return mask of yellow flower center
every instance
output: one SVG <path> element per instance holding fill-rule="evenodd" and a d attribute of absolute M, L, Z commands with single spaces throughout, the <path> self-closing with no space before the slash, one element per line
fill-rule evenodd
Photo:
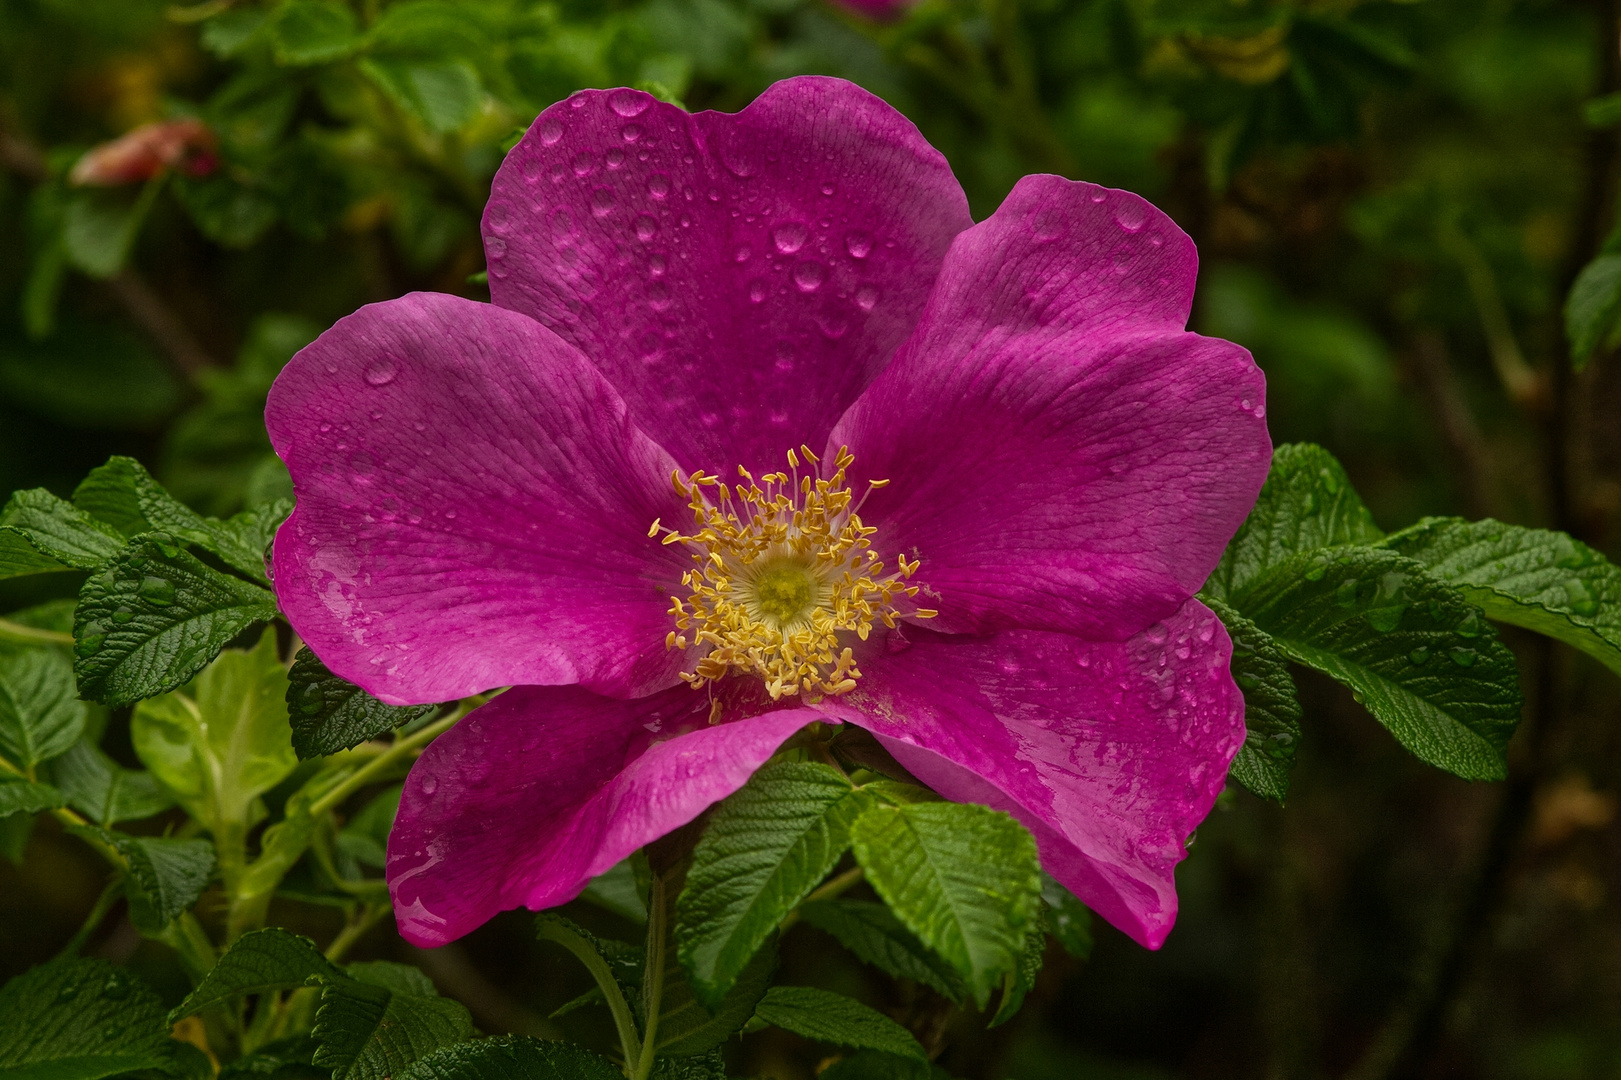
<path fill-rule="evenodd" d="M 913 605 L 919 586 L 906 583 L 921 564 L 897 554 L 895 571 L 888 572 L 869 541 L 875 530 L 862 524 L 845 478 L 853 457 L 841 447 L 831 476 L 799 475 L 800 459 L 791 449 L 786 456 L 792 473 L 779 472 L 756 479 L 739 466 L 740 482 L 733 488 L 700 471 L 683 480 L 678 472 L 672 478 L 677 492 L 687 499 L 695 520 L 692 533 L 682 533 L 655 522 L 648 535 L 689 547 L 694 565 L 682 578 L 688 597 L 671 597 L 675 627 L 665 639 L 668 648 L 685 650 L 694 643 L 708 648 L 684 678 L 696 690 L 738 672 L 759 676 L 773 699 L 802 694 L 811 701 L 852 690 L 860 676 L 848 635 L 865 642 L 876 622 L 893 629 L 898 617 L 929 618 L 938 612 Z M 806 447 L 800 451 L 813 469 L 821 463 Z M 888 482 L 871 481 L 869 491 Z"/>

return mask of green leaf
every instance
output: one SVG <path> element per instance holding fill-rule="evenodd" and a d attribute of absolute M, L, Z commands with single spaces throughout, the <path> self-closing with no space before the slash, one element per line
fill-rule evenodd
<path fill-rule="evenodd" d="M 1315 444 L 1284 444 L 1275 449 L 1269 474 L 1252 510 L 1228 546 L 1218 566 L 1205 585 L 1205 592 L 1249 615 L 1245 598 L 1248 590 L 1272 568 L 1298 554 L 1322 548 L 1376 542 L 1383 536 L 1334 457 Z"/>
<path fill-rule="evenodd" d="M 158 837 L 136 837 L 95 826 L 70 826 L 68 832 L 92 838 L 117 849 L 127 859 L 126 892 L 129 900 L 131 920 L 144 935 L 155 936 L 196 901 L 206 886 L 215 866 L 214 846 L 205 840 Z"/>
<path fill-rule="evenodd" d="M 126 769 L 89 741 L 82 739 L 52 763 L 52 778 L 69 803 L 103 826 L 149 817 L 173 805 L 174 800 L 147 771 Z"/>
<path fill-rule="evenodd" d="M 1566 335 L 1570 343 L 1572 366 L 1580 371 L 1600 348 L 1611 346 L 1621 324 L 1621 254 L 1607 253 L 1600 255 L 1584 267 L 1571 288 L 1564 308 Z"/>
<path fill-rule="evenodd" d="M 330 1071 L 313 1065 L 313 1055 L 318 1046 L 313 1037 L 306 1034 L 276 1040 L 222 1068 L 218 1080 L 330 1080 Z"/>
<path fill-rule="evenodd" d="M 321 63 L 340 58 L 358 46 L 361 40 L 357 20 L 348 5 L 324 0 L 291 0 L 281 6 L 269 27 L 272 44 L 277 62 L 290 65 L 307 65 Z"/>
<path fill-rule="evenodd" d="M 1228 605 L 1208 596 L 1203 599 L 1224 623 L 1232 642 L 1231 672 L 1245 699 L 1246 740 L 1231 764 L 1230 776 L 1254 794 L 1281 802 L 1287 794 L 1290 774 L 1300 734 L 1301 709 L 1286 658 L 1270 637 Z"/>
<path fill-rule="evenodd" d="M 402 1073 L 396 1075 L 395 1080 L 623 1080 L 624 1073 L 607 1058 L 572 1043 L 515 1036 L 507 1036 L 447 1046 L 418 1060 Z"/>
<path fill-rule="evenodd" d="M 959 1004 L 966 994 L 966 988 L 954 968 L 920 941 L 882 904 L 841 899 L 805 902 L 799 909 L 803 921 L 833 936 L 860 959 L 895 977 L 909 979 L 929 986 Z"/>
<path fill-rule="evenodd" d="M 396 993 L 428 997 L 438 997 L 438 991 L 431 979 L 418 968 L 407 964 L 384 961 L 365 961 L 348 964 L 344 970 L 351 978 L 369 985 L 378 986 Z"/>
<path fill-rule="evenodd" d="M 161 1003 L 154 991 L 126 972 L 100 959 L 64 958 L 36 967 L 0 988 L 0 1074 L 11 1080 L 95 1080 L 137 1070 L 152 1070 L 175 1076 L 207 1076 L 208 1063 L 194 1048 L 170 1038 Z"/>
<path fill-rule="evenodd" d="M 64 806 L 66 801 L 62 792 L 51 785 L 31 782 L 7 772 L 0 772 L 0 819 L 16 813 L 31 814 Z"/>
<path fill-rule="evenodd" d="M 145 217 L 161 186 L 160 182 L 149 182 L 133 203 L 121 192 L 83 190 L 76 192 L 68 199 L 64 213 L 62 239 L 69 261 L 90 276 L 105 279 L 113 276 L 125 265 Z"/>
<path fill-rule="evenodd" d="M 10 527 L 0 526 L 0 580 L 27 575 L 65 571 L 73 568 L 43 552 L 31 542 L 25 533 Z"/>
<path fill-rule="evenodd" d="M 337 845 L 339 849 L 358 861 L 379 868 L 386 866 L 386 846 L 397 812 L 404 785 L 396 784 L 380 793 L 368 802 L 364 808 L 351 819 L 338 834 Z"/>
<path fill-rule="evenodd" d="M 1072 956 L 1083 960 L 1089 958 L 1093 944 L 1091 910 L 1046 872 L 1042 873 L 1042 897 L 1047 906 L 1046 919 L 1049 931 Z"/>
<path fill-rule="evenodd" d="M 717 1005 L 756 951 L 788 913 L 828 874 L 850 844 L 850 824 L 874 800 L 854 790 L 848 778 L 838 769 L 822 764 L 789 762 L 766 767 L 716 807 L 697 846 L 678 903 L 674 930 L 681 962 L 705 1006 Z"/>
<path fill-rule="evenodd" d="M 193 991 L 168 1015 L 168 1023 L 172 1024 L 185 1017 L 245 995 L 321 984 L 344 979 L 342 973 L 327 960 L 312 940 L 282 929 L 273 927 L 247 932 L 231 945 Z"/>
<path fill-rule="evenodd" d="M 907 927 L 963 975 L 975 1000 L 983 1007 L 1003 974 L 1015 970 L 1024 949 L 1026 930 L 1040 897 L 1040 868 L 1034 840 L 1024 828 L 1006 814 L 976 805 L 939 802 L 896 807 L 874 806 L 857 819 L 852 830 L 853 848 L 870 884 Z"/>
<path fill-rule="evenodd" d="M 163 537 L 136 539 L 100 573 L 92 576 L 81 589 L 75 628 L 78 686 L 83 697 L 117 707 L 169 691 L 187 681 L 241 631 L 277 616 L 273 595 L 266 590 L 214 570 Z"/>
<path fill-rule="evenodd" d="M 255 508 L 225 521 L 200 515 L 171 496 L 137 460 L 116 456 L 90 473 L 75 492 L 73 504 L 130 538 L 149 532 L 167 533 L 213 552 L 228 564 L 264 583 L 264 550 L 279 523 L 291 511 L 291 503 Z"/>
<path fill-rule="evenodd" d="M 673 1057 L 685 1057 L 705 1053 L 717 1047 L 746 1024 L 766 991 L 778 962 L 774 938 L 754 954 L 717 1008 L 709 1010 L 699 1001 L 675 958 L 667 950 L 660 1018 L 655 1047 L 658 1054 Z"/>
<path fill-rule="evenodd" d="M 1598 552 L 1564 533 L 1506 525 L 1489 519 L 1472 523 L 1456 518 L 1429 518 L 1388 538 L 1386 546 L 1425 565 L 1432 575 L 1450 584 L 1493 619 L 1542 633 L 1588 653 L 1616 673 L 1621 675 L 1621 570 Z"/>
<path fill-rule="evenodd" d="M 580 898 L 621 916 L 640 925 L 645 925 L 648 917 L 646 900 L 642 893 L 630 860 L 626 859 L 591 881 L 581 893 Z"/>
<path fill-rule="evenodd" d="M 484 99 L 484 90 L 476 72 L 469 63 L 457 60 L 416 61 L 387 58 L 367 58 L 358 66 L 403 109 L 432 131 L 440 134 L 458 130 L 478 115 Z"/>
<path fill-rule="evenodd" d="M 331 673 L 313 652 L 306 648 L 299 651 L 291 668 L 286 696 L 287 710 L 291 719 L 293 745 L 299 758 L 306 759 L 338 753 L 421 718 L 434 710 L 437 705 L 391 706 L 378 700 L 357 686 Z"/>
<path fill-rule="evenodd" d="M 0 753 L 25 771 L 65 753 L 81 737 L 87 718 L 86 705 L 77 698 L 72 663 L 61 649 L 50 646 L 5 646 L 0 646 Z"/>
<path fill-rule="evenodd" d="M 14 492 L 0 513 L 0 524 L 21 534 L 34 550 L 66 566 L 81 569 L 97 569 L 123 548 L 123 538 L 112 528 L 70 503 L 41 488 Z"/>
<path fill-rule="evenodd" d="M 283 705 L 288 676 L 276 655 L 275 635 L 267 632 L 253 650 L 226 650 L 185 689 L 140 702 L 131 721 L 131 736 L 137 756 L 191 814 L 214 833 L 248 825 L 254 800 L 284 779 L 297 766 Z"/>
<path fill-rule="evenodd" d="M 839 994 L 807 987 L 771 987 L 760 1001 L 755 1014 L 758 1019 L 810 1039 L 861 1049 L 870 1049 L 923 1061 L 927 1059 L 922 1047 L 907 1029 L 871 1007 Z"/>
<path fill-rule="evenodd" d="M 1042 920 L 1038 918 L 1035 925 L 1026 935 L 1025 946 L 1016 970 L 1004 975 L 1001 1003 L 987 1026 L 993 1028 L 1005 1023 L 1016 1015 L 1029 991 L 1033 988 L 1044 962 L 1047 935 Z"/>
<path fill-rule="evenodd" d="M 314 1057 L 315 1064 L 333 1068 L 332 1080 L 388 1080 L 422 1057 L 472 1037 L 473 1026 L 466 1008 L 446 998 L 397 991 L 379 983 L 397 982 L 391 975 L 376 982 L 344 981 L 328 983 L 323 990 L 313 1033 L 321 1045 Z M 356 975 L 375 975 L 374 971 L 361 970 Z"/>
<path fill-rule="evenodd" d="M 1246 614 L 1292 660 L 1314 668 L 1349 686 L 1373 715 L 1410 751 L 1425 761 L 1468 779 L 1500 779 L 1506 773 L 1503 750 L 1518 721 L 1521 705 L 1516 662 L 1479 611 L 1451 587 L 1432 578 L 1420 563 L 1383 548 L 1345 548 L 1297 557 L 1278 566 L 1246 591 Z"/>

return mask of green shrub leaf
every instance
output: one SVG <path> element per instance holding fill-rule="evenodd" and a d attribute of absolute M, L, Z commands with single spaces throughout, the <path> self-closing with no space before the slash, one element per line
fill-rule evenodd
<path fill-rule="evenodd" d="M 313 1032 L 320 1045 L 314 1057 L 315 1064 L 331 1068 L 333 1080 L 388 1080 L 422 1057 L 472 1037 L 473 1028 L 469 1012 L 457 1002 L 433 995 L 405 992 L 397 973 L 355 965 L 351 971 L 355 978 L 325 984 Z"/>
<path fill-rule="evenodd" d="M 827 875 L 850 844 L 850 824 L 873 800 L 854 789 L 844 773 L 824 764 L 787 762 L 764 768 L 716 808 L 695 850 L 678 903 L 674 930 L 680 958 L 701 1000 L 708 1006 L 717 1005 L 756 951 L 788 913 Z"/>
<path fill-rule="evenodd" d="M 396 1076 L 394 1080 L 623 1080 L 624 1074 L 612 1061 L 583 1047 L 565 1042 L 513 1036 L 453 1044 L 421 1058 Z"/>
<path fill-rule="evenodd" d="M 124 768 L 88 740 L 82 739 L 52 763 L 52 778 L 69 803 L 103 826 L 110 826 L 124 820 L 136 820 L 154 815 L 174 804 L 174 798 L 159 785 L 150 772 Z"/>
<path fill-rule="evenodd" d="M 244 995 L 321 984 L 345 978 L 327 959 L 313 941 L 289 931 L 273 927 L 248 932 L 232 944 L 194 990 L 169 1014 L 168 1022 L 172 1024 L 185 1017 Z"/>
<path fill-rule="evenodd" d="M 1300 737 L 1301 709 L 1286 657 L 1270 637 L 1232 608 L 1217 599 L 1206 597 L 1205 601 L 1224 623 L 1232 642 L 1231 672 L 1245 699 L 1246 740 L 1231 764 L 1230 776 L 1254 794 L 1281 802 L 1287 794 L 1290 772 Z"/>
<path fill-rule="evenodd" d="M 1585 266 L 1571 288 L 1565 307 L 1565 324 L 1573 365 L 1579 372 L 1599 349 L 1610 344 L 1621 322 L 1621 254 L 1607 253 L 1600 255 Z"/>
<path fill-rule="evenodd" d="M 833 936 L 860 959 L 895 977 L 909 979 L 929 986 L 959 1004 L 967 994 L 963 981 L 952 966 L 927 947 L 883 904 L 841 899 L 805 902 L 799 909 L 803 921 Z"/>
<path fill-rule="evenodd" d="M 1385 546 L 1424 564 L 1432 575 L 1457 588 L 1462 595 L 1492 619 L 1533 630 L 1583 650 L 1621 676 L 1621 570 L 1595 550 L 1564 533 L 1506 525 L 1490 519 L 1471 523 L 1457 518 L 1430 518 L 1389 537 Z"/>
<path fill-rule="evenodd" d="M 57 568 L 96 569 L 122 549 L 124 540 L 116 530 L 72 504 L 55 496 L 42 488 L 15 492 L 0 512 L 0 525 L 16 532 L 38 553 L 60 564 Z M 16 551 L 15 542 L 8 542 L 7 547 Z"/>
<path fill-rule="evenodd" d="M 72 664 L 62 649 L 51 646 L 0 646 L 0 753 L 25 771 L 67 752 L 79 740 L 87 721 L 87 706 L 77 698 Z"/>
<path fill-rule="evenodd" d="M 923 1061 L 927 1059 L 922 1047 L 907 1029 L 876 1010 L 846 996 L 814 988 L 777 986 L 767 991 L 757 1007 L 755 1015 L 759 1020 L 810 1039 L 861 1049 L 870 1049 Z"/>
<path fill-rule="evenodd" d="M 869 882 L 910 931 L 959 971 L 981 1008 L 1004 975 L 1015 970 L 1025 947 L 1025 935 L 1039 901 L 1040 869 L 1035 843 L 1029 833 L 1008 815 L 977 805 L 936 802 L 895 807 L 874 806 L 857 819 L 852 830 L 854 852 Z"/>
<path fill-rule="evenodd" d="M 292 744 L 299 759 L 306 759 L 338 753 L 421 718 L 434 710 L 436 705 L 393 706 L 383 703 L 355 685 L 331 673 L 313 652 L 306 648 L 299 652 L 291 668 L 286 696 L 287 710 L 292 724 Z"/>
<path fill-rule="evenodd" d="M 214 846 L 206 840 L 159 837 L 136 837 L 95 826 L 71 826 L 68 831 L 93 838 L 118 850 L 127 859 L 126 892 L 129 900 L 131 920 L 141 932 L 150 936 L 156 935 L 197 900 L 206 886 L 215 866 Z"/>

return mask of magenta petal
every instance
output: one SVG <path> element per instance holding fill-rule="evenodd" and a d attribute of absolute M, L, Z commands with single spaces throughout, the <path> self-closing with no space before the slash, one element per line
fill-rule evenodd
<path fill-rule="evenodd" d="M 1163 213 L 1135 195 L 1045 176 L 1026 177 L 991 218 L 957 237 L 918 330 L 832 432 L 829 451 L 847 443 L 856 458 L 851 479 L 888 478 L 891 486 L 874 492 L 862 512 L 879 551 L 916 553 L 940 632 L 980 632 L 1019 627 L 1119 639 L 1171 613 L 1200 587 L 1255 499 L 1270 463 L 1262 373 L 1240 346 L 1183 332 L 1197 262 L 1191 243 Z"/>
<path fill-rule="evenodd" d="M 852 83 L 802 76 L 775 84 L 738 114 L 688 113 L 635 90 L 583 91 L 543 112 L 497 172 L 483 223 L 492 299 L 499 305 L 531 315 L 580 348 L 623 393 L 637 422 L 686 467 L 732 474 L 733 466 L 782 468 L 784 450 L 805 443 L 818 448 L 838 418 L 907 336 L 921 311 L 951 238 L 972 223 L 965 198 L 944 159 L 898 111 Z"/>
<path fill-rule="evenodd" d="M 1046 870 L 1091 907 L 1142 945 L 1158 948 L 1175 920 L 1174 866 L 1186 855 L 1185 841 L 1211 809 L 1244 736 L 1242 698 L 1229 673 L 1230 641 L 1217 617 L 1195 600 L 1170 617 L 1126 642 L 1098 643 L 1058 634 L 1014 630 L 985 640 L 925 634 L 910 649 L 862 663 L 865 675 L 855 691 L 816 706 L 830 715 L 871 729 L 906 768 L 947 798 L 989 805 L 1013 814 L 1035 834 Z"/>
<path fill-rule="evenodd" d="M 270 392 L 266 418 L 271 440 L 293 475 L 298 507 L 276 535 L 274 558 L 276 595 L 293 627 L 332 670 L 395 704 L 440 701 L 514 683 L 580 683 L 627 697 L 672 684 L 682 657 L 665 649 L 669 595 L 684 567 L 677 554 L 646 535 L 655 518 L 686 513 L 669 483 L 673 460 L 630 423 L 618 393 L 573 348 L 524 315 L 436 293 L 413 296 L 368 306 L 341 320 L 291 361 Z"/>
<path fill-rule="evenodd" d="M 804 708 L 785 709 L 715 726 L 707 725 L 710 697 L 681 686 L 639 700 L 608 699 L 574 687 L 520 687 L 506 692 L 468 716 L 430 745 L 409 773 L 389 846 L 387 874 L 401 935 L 419 946 L 441 945 L 472 930 L 501 910 L 522 906 L 538 910 L 572 900 L 589 881 L 647 843 L 694 819 L 708 806 L 736 790 L 801 726 L 828 718 Z"/>

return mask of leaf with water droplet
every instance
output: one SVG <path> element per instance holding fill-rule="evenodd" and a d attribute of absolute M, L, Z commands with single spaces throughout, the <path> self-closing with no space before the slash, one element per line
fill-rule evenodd
<path fill-rule="evenodd" d="M 394 706 L 385 704 L 355 685 L 331 673 L 307 647 L 299 652 L 291 667 L 286 699 L 292 726 L 292 744 L 301 759 L 330 755 L 353 747 L 394 729 L 407 727 L 435 710 L 436 705 Z"/>
<path fill-rule="evenodd" d="M 1473 609 L 1458 591 L 1429 575 L 1420 564 L 1381 547 L 1340 547 L 1328 573 L 1314 582 L 1305 572 L 1314 556 L 1300 555 L 1275 567 L 1249 585 L 1244 613 L 1292 660 L 1317 669 L 1347 685 L 1369 710 L 1404 746 L 1425 761 L 1470 779 L 1496 779 L 1505 773 L 1503 750 L 1518 721 L 1521 703 L 1515 660 L 1486 623 L 1480 623 L 1478 637 L 1464 637 L 1457 630 Z M 1455 659 L 1441 669 L 1418 661 L 1440 651 Z M 1343 603 L 1350 581 L 1360 582 L 1349 605 Z"/>
<path fill-rule="evenodd" d="M 1229 776 L 1256 795 L 1281 802 L 1287 794 L 1300 729 L 1301 709 L 1285 656 L 1269 636 L 1227 604 L 1213 598 L 1201 596 L 1225 625 L 1233 644 L 1231 668 L 1245 699 L 1245 741 L 1232 762 Z"/>
<path fill-rule="evenodd" d="M 106 573 L 93 577 L 82 587 L 75 623 L 77 661 L 74 666 L 83 697 L 116 707 L 169 691 L 189 679 L 241 631 L 277 616 L 274 600 L 268 590 L 215 570 L 183 550 L 169 557 L 152 538 L 138 538 L 110 562 Z M 134 618 L 121 623 L 113 618 L 120 608 L 135 612 Z"/>
<path fill-rule="evenodd" d="M 1490 619 L 1538 632 L 1580 649 L 1621 675 L 1621 570 L 1598 552 L 1564 533 L 1506 525 L 1492 520 L 1471 523 L 1457 518 L 1430 518 L 1387 538 L 1385 545 L 1426 565 L 1432 574 L 1452 584 Z M 1466 637 L 1475 624 L 1468 623 L 1457 630 Z"/>
<path fill-rule="evenodd" d="M 1375 544 L 1383 536 L 1334 457 L 1314 444 L 1287 444 L 1276 447 L 1269 475 L 1252 510 L 1228 546 L 1219 565 L 1205 585 L 1205 593 L 1246 611 L 1246 592 L 1273 567 L 1297 555 L 1349 545 Z M 1310 562 L 1304 572 L 1313 581 L 1328 573 L 1327 556 Z"/>

